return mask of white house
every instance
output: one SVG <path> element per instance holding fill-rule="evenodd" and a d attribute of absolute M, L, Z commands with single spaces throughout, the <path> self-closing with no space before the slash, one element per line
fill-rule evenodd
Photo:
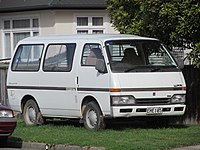
<path fill-rule="evenodd" d="M 106 9 L 106 0 L 0 0 L 0 59 L 10 58 L 12 54 L 14 48 L 18 41 L 26 37 L 33 36 L 41 35 L 72 34 L 91 34 L 114 33 L 119 33 L 110 25 L 110 19 L 108 13 Z"/>

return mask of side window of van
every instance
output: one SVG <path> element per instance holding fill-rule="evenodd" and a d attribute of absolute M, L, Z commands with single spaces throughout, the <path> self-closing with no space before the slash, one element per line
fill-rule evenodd
<path fill-rule="evenodd" d="M 14 57 L 13 62 L 11 67 L 12 71 L 38 71 L 39 69 L 40 62 L 41 58 L 42 51 L 44 46 L 39 44 L 35 44 L 37 45 L 19 45 L 19 47 L 18 47 Z"/>
<path fill-rule="evenodd" d="M 81 65 L 84 66 L 95 66 L 96 64 L 96 60 L 99 59 L 103 59 L 103 57 L 100 44 L 85 44 L 84 49 L 83 47 L 83 52 L 81 61 Z"/>
<path fill-rule="evenodd" d="M 56 72 L 54 71 L 63 72 L 67 72 L 71 71 L 73 60 L 74 53 L 76 45 L 76 44 L 72 43 L 74 44 L 52 44 L 48 45 L 47 50 L 45 56 L 43 68 L 44 71 L 51 72 Z"/>

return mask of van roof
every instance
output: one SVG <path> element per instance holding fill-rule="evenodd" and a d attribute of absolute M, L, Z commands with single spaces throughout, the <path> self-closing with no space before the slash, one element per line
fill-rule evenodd
<path fill-rule="evenodd" d="M 134 39 L 139 40 L 143 39 L 144 40 L 157 40 L 157 39 L 145 37 L 135 35 L 123 34 L 93 34 L 81 35 L 76 34 L 72 35 L 53 35 L 43 36 L 39 36 L 29 37 L 22 40 L 20 41 L 22 42 L 26 42 L 41 41 L 39 42 L 46 41 L 50 41 L 69 40 L 75 39 L 78 40 L 91 40 L 89 39 L 96 40 L 102 40 L 100 41 L 112 40 L 129 39 Z"/>

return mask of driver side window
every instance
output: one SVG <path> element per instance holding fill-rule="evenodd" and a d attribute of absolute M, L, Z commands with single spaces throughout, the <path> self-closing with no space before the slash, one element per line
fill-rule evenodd
<path fill-rule="evenodd" d="M 101 49 L 100 44 L 86 44 L 83 49 L 83 52 L 81 61 L 81 65 L 84 66 L 95 66 L 96 64 L 97 59 L 103 59 L 103 57 Z"/>
<path fill-rule="evenodd" d="M 154 51 L 148 56 L 149 64 L 154 65 L 163 65 L 170 64 L 168 63 L 172 61 L 170 59 L 166 52 L 161 50 L 161 49 L 156 50 L 158 51 Z"/>
<path fill-rule="evenodd" d="M 148 63 L 151 65 L 159 65 L 164 66 L 169 65 L 173 65 L 172 62 L 173 62 L 168 54 L 162 45 L 156 43 L 152 44 L 148 43 L 146 43 L 145 42 L 144 47 L 147 53 Z"/>

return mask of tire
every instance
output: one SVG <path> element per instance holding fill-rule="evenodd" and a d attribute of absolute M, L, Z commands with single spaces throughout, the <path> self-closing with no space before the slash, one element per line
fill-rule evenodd
<path fill-rule="evenodd" d="M 8 137 L 6 135 L 5 137 L 3 136 L 1 137 L 0 135 L 0 147 L 3 147 L 7 146 Z"/>
<path fill-rule="evenodd" d="M 105 124 L 103 116 L 101 111 L 99 107 L 96 103 L 92 101 L 93 102 L 89 102 L 86 106 L 83 112 L 83 120 L 84 126 L 86 129 L 93 130 L 98 130 L 103 129 L 105 128 Z"/>
<path fill-rule="evenodd" d="M 31 100 L 28 100 L 25 104 L 23 111 L 23 117 L 26 124 L 27 125 L 34 125 L 43 124 L 44 122 L 44 120 L 36 103 L 34 100 L 30 99 Z"/>

